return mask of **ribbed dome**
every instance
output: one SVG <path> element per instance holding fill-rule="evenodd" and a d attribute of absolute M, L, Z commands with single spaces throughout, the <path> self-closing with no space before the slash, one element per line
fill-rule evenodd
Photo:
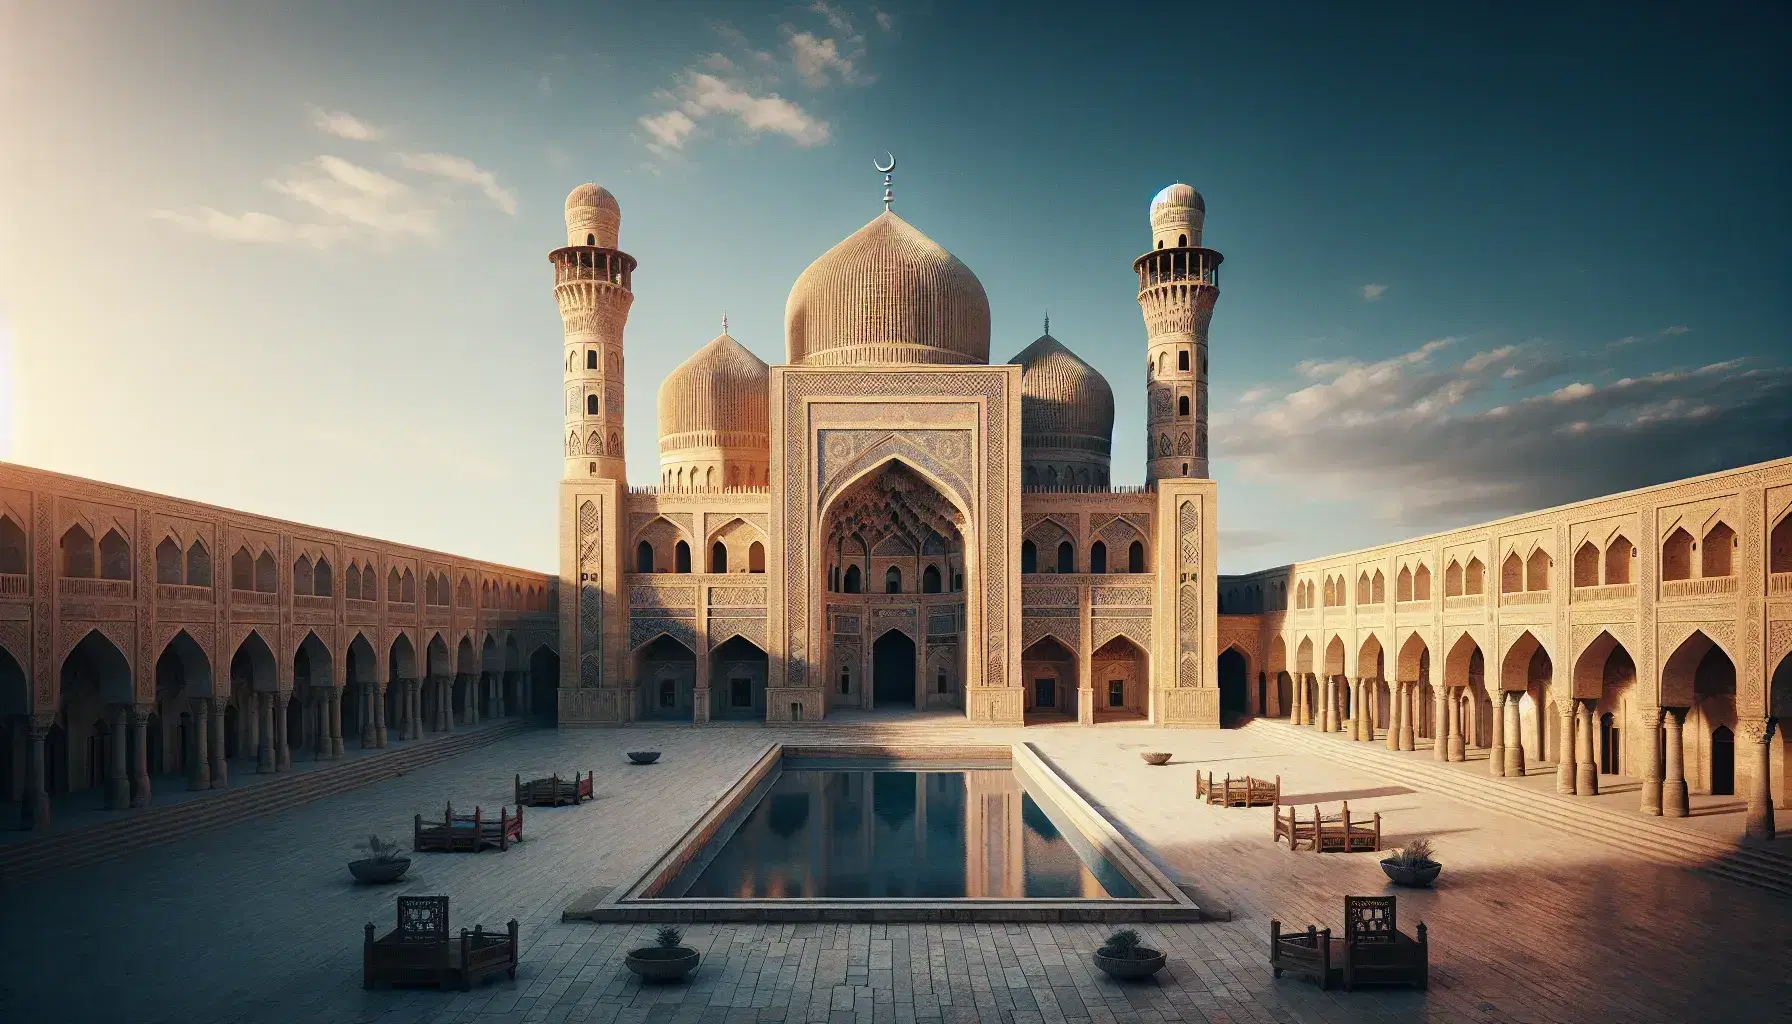
<path fill-rule="evenodd" d="M 769 420 L 768 416 L 769 366 L 725 332 L 704 346 L 668 375 L 660 387 L 658 399 L 659 432 L 662 452 L 693 447 L 769 447 Z"/>
<path fill-rule="evenodd" d="M 1154 216 L 1163 208 L 1192 208 L 1205 212 L 1204 200 L 1197 190 L 1188 184 L 1176 183 L 1162 189 L 1152 200 L 1151 211 Z"/>
<path fill-rule="evenodd" d="M 820 365 L 947 363 L 988 364 L 990 317 L 987 293 L 969 268 L 902 218 L 887 210 L 812 263 L 796 281 L 787 304 L 787 351 L 789 363 Z"/>
<path fill-rule="evenodd" d="M 569 246 L 590 245 L 612 249 L 618 247 L 619 229 L 621 213 L 619 203 L 609 190 L 591 183 L 578 185 L 568 196 L 565 207 Z"/>
<path fill-rule="evenodd" d="M 1049 334 L 1043 335 L 1008 361 L 1022 366 L 1022 447 L 1074 449 L 1106 457 L 1110 455 L 1115 408 L 1112 389 L 1104 377 Z"/>

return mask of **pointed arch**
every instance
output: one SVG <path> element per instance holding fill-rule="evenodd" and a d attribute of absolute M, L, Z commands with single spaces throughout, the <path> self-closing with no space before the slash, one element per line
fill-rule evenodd
<path fill-rule="evenodd" d="M 1478 556 L 1472 556 L 1464 569 L 1464 590 L 1467 595 L 1483 595 L 1485 591 L 1485 568 Z"/>
<path fill-rule="evenodd" d="M 1406 639 L 1401 645 L 1397 662 L 1396 676 L 1400 682 L 1413 683 L 1419 682 L 1429 660 L 1428 646 L 1420 633 L 1414 631 L 1409 633 Z"/>
<path fill-rule="evenodd" d="M 239 686 L 268 695 L 280 688 L 280 671 L 274 662 L 274 652 L 262 637 L 262 633 L 251 628 L 229 657 L 229 680 L 234 691 Z"/>
<path fill-rule="evenodd" d="M 414 646 L 409 635 L 401 632 L 397 634 L 389 648 L 388 655 L 389 679 L 417 679 L 417 658 Z"/>
<path fill-rule="evenodd" d="M 61 555 L 61 575 L 66 578 L 93 578 L 96 574 L 96 553 L 92 537 L 85 528 L 77 524 L 69 527 L 63 534 L 60 541 Z"/>
<path fill-rule="evenodd" d="M 28 571 L 28 539 L 24 529 L 9 515 L 0 513 L 0 574 L 11 575 L 25 575 Z"/>
<path fill-rule="evenodd" d="M 1452 687 L 1478 685 L 1482 682 L 1481 677 L 1483 657 L 1479 644 L 1471 633 L 1464 631 L 1451 646 L 1446 657 L 1444 679 L 1445 685 Z"/>
<path fill-rule="evenodd" d="M 1413 582 L 1413 600 L 1430 601 L 1431 573 L 1428 567 L 1421 562 L 1414 571 Z"/>
<path fill-rule="evenodd" d="M 254 588 L 256 592 L 265 593 L 275 593 L 278 588 L 277 565 L 271 553 L 265 550 L 254 560 Z"/>
<path fill-rule="evenodd" d="M 1327 642 L 1325 649 L 1324 675 L 1329 676 L 1346 675 L 1346 648 L 1340 636 L 1333 634 Z"/>
<path fill-rule="evenodd" d="M 1414 600 L 1413 591 L 1413 575 L 1410 569 L 1403 565 L 1400 570 L 1396 579 L 1396 602 L 1405 602 Z"/>
<path fill-rule="evenodd" d="M 1695 629 L 1662 663 L 1659 701 L 1663 707 L 1687 707 L 1695 703 L 1701 690 L 1709 689 L 1709 685 L 1701 686 L 1701 681 L 1709 679 L 1712 674 L 1727 669 L 1732 688 L 1734 684 L 1734 660 L 1723 646 L 1701 629 Z"/>
<path fill-rule="evenodd" d="M 1541 655 L 1546 662 L 1550 659 L 1546 648 L 1530 630 L 1525 630 L 1510 644 L 1501 660 L 1501 689 L 1507 691 L 1525 692 L 1533 677 L 1531 669 L 1534 661 Z M 1598 696 L 1597 691 L 1590 696 Z"/>
<path fill-rule="evenodd" d="M 1364 638 L 1357 651 L 1354 677 L 1378 679 L 1384 678 L 1384 648 L 1380 638 L 1371 630 Z"/>
<path fill-rule="evenodd" d="M 184 578 L 182 559 L 182 547 L 172 535 L 163 538 L 154 550 L 154 558 L 156 569 L 156 583 L 166 585 L 181 585 Z"/>
<path fill-rule="evenodd" d="M 1377 567 L 1371 580 L 1370 601 L 1374 604 L 1383 604 L 1386 600 L 1386 579 L 1382 570 Z"/>
<path fill-rule="evenodd" d="M 1311 637 L 1303 637 L 1297 648 L 1296 661 L 1297 671 L 1303 675 L 1312 674 L 1314 670 L 1314 645 Z"/>
<path fill-rule="evenodd" d="M 129 658 L 99 628 L 89 629 L 64 657 L 61 666 L 62 700 L 65 707 L 76 688 L 89 689 L 104 704 L 128 704 L 134 701 L 134 686 Z"/>
<path fill-rule="evenodd" d="M 162 648 L 155 667 L 157 697 L 183 694 L 188 697 L 211 697 L 213 690 L 213 673 L 210 659 L 205 649 L 183 628 L 176 632 Z"/>

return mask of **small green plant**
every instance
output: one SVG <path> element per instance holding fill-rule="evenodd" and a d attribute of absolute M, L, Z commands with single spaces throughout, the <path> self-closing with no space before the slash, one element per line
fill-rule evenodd
<path fill-rule="evenodd" d="M 397 843 L 384 840 L 377 836 L 371 834 L 364 845 L 365 849 L 369 851 L 372 860 L 379 863 L 390 863 L 403 859 L 401 850 Z"/>
<path fill-rule="evenodd" d="M 668 949 L 680 947 L 682 942 L 682 934 L 680 929 L 672 926 L 661 926 L 656 933 L 656 945 L 661 948 Z"/>
<path fill-rule="evenodd" d="M 1114 932 L 1109 936 L 1099 951 L 1100 955 L 1113 959 L 1136 959 L 1142 957 L 1140 952 L 1142 940 L 1138 932 L 1133 929 L 1121 929 Z"/>
<path fill-rule="evenodd" d="M 1415 868 L 1432 863 L 1432 848 L 1428 838 L 1420 837 L 1410 841 L 1398 851 L 1393 859 L 1402 867 Z"/>

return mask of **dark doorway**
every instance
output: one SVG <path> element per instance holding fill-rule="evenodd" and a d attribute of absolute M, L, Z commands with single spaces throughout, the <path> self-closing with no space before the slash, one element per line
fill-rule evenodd
<path fill-rule="evenodd" d="M 1034 703 L 1036 708 L 1055 708 L 1056 680 L 1051 678 L 1039 678 L 1034 680 L 1035 692 L 1035 698 Z"/>
<path fill-rule="evenodd" d="M 1613 715 L 1607 713 L 1601 716 L 1600 739 L 1600 773 L 1608 775 L 1621 775 L 1620 730 Z"/>
<path fill-rule="evenodd" d="M 874 705 L 891 704 L 904 704 L 913 708 L 915 701 L 915 671 L 916 649 L 914 642 L 901 632 L 892 630 L 878 639 L 873 648 L 873 688 Z"/>
<path fill-rule="evenodd" d="M 1247 664 L 1243 655 L 1233 648 L 1228 648 L 1219 655 L 1217 665 L 1220 694 L 1220 708 L 1222 725 L 1231 724 L 1248 714 L 1248 693 Z"/>
<path fill-rule="evenodd" d="M 531 696 L 531 711 L 538 719 L 550 724 L 557 722 L 557 700 L 559 689 L 559 659 L 556 653 L 542 645 L 530 654 L 529 661 Z"/>
<path fill-rule="evenodd" d="M 1711 735 L 1710 794 L 1715 795 L 1734 795 L 1734 744 L 1733 733 L 1728 727 L 1720 726 Z"/>

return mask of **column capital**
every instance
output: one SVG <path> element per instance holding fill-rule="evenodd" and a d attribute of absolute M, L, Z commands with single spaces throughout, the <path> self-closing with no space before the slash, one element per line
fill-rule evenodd
<path fill-rule="evenodd" d="M 27 731 L 34 738 L 40 738 L 55 726 L 56 712 L 35 712 L 27 720 Z"/>
<path fill-rule="evenodd" d="M 1775 730 L 1776 720 L 1771 718 L 1764 719 L 1743 719 L 1738 722 L 1738 730 L 1747 741 L 1754 743 L 1766 743 L 1770 741 Z"/>

